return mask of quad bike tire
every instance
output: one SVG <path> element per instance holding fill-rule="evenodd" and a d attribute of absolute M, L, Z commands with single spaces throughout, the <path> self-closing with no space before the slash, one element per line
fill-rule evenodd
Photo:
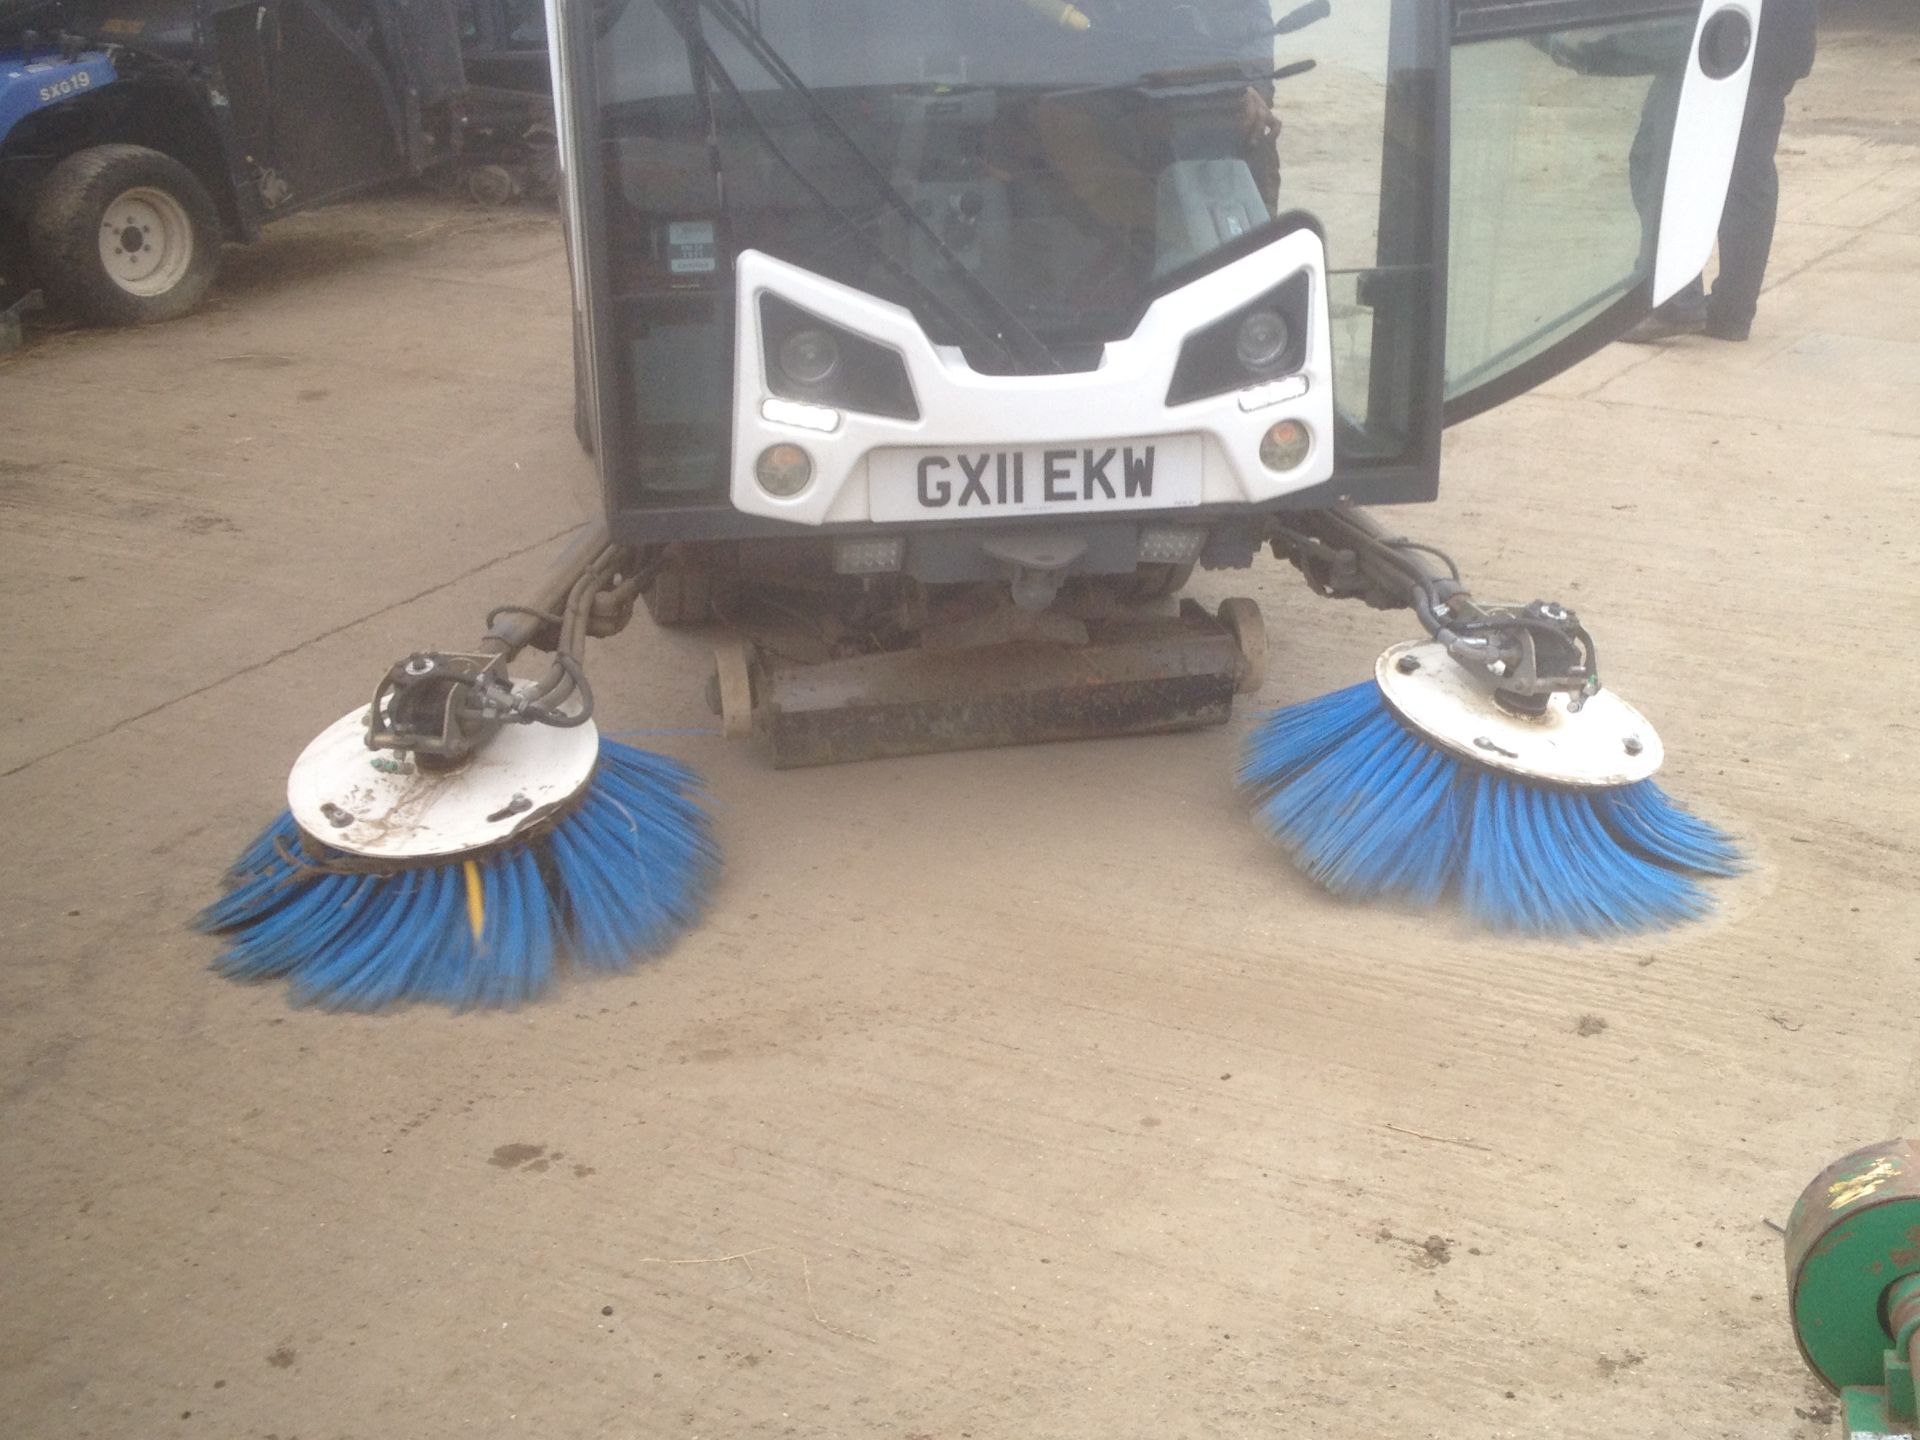
<path fill-rule="evenodd" d="M 40 183 L 28 221 L 28 243 L 35 276 L 51 300 L 76 318 L 98 325 L 139 325 L 175 319 L 192 311 L 204 298 L 219 268 L 222 231 L 217 210 L 203 183 L 184 165 L 161 152 L 136 145 L 110 144 L 86 148 L 66 158 Z"/>

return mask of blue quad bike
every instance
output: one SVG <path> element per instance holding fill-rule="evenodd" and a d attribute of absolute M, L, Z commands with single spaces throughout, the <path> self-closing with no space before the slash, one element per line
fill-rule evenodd
<path fill-rule="evenodd" d="M 252 242 L 272 220 L 406 178 L 451 174 L 479 199 L 499 202 L 534 187 L 521 179 L 552 137 L 543 14 L 522 0 L 0 0 L 0 310 L 38 290 L 71 318 L 98 324 L 139 324 L 176 318 L 200 304 L 216 277 L 223 242 Z"/>

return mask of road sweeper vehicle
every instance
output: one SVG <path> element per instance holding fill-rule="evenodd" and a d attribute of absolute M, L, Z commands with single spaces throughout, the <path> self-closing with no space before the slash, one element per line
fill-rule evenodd
<path fill-rule="evenodd" d="M 1361 686 L 1278 712 L 1255 729 L 1241 770 L 1258 818 L 1313 876 L 1338 893 L 1458 899 L 1488 923 L 1558 934 L 1669 924 L 1706 906 L 1695 876 L 1734 868 L 1732 844 L 1660 794 L 1658 735 L 1600 681 L 1593 635 L 1565 606 L 1477 599 L 1450 561 L 1362 508 L 1434 499 L 1443 427 L 1523 392 L 1614 338 L 1701 270 L 1711 248 L 1742 113 L 1758 0 L 1077 0 L 554 0 L 549 13 L 573 296 L 579 425 L 599 468 L 604 513 L 529 604 L 496 612 L 480 649 L 409 656 L 295 765 L 288 813 L 247 856 L 207 925 L 232 935 L 234 974 L 290 974 L 303 997 L 359 1005 L 419 993 L 466 1002 L 537 989 L 558 954 L 627 960 L 690 916 L 714 860 L 685 773 L 648 757 L 636 801 L 632 752 L 593 738 L 583 645 L 644 605 L 659 624 L 726 624 L 709 693 L 728 733 L 758 735 L 776 766 L 1217 724 L 1265 679 L 1265 621 L 1250 600 L 1207 608 L 1177 595 L 1191 572 L 1287 559 L 1320 595 L 1412 610 L 1425 637 L 1390 651 Z M 507 664 L 529 645 L 554 652 L 542 678 L 514 681 Z"/>

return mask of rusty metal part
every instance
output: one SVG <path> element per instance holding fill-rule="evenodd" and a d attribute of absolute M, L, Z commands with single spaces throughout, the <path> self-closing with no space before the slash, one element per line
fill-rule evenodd
<path fill-rule="evenodd" d="M 1038 612 L 1027 611 L 1008 604 L 979 615 L 928 626 L 921 633 L 920 644 L 926 650 L 959 650 L 1005 643 L 1040 642 L 1079 646 L 1090 643 L 1092 637 L 1086 622 L 1057 608 Z"/>
<path fill-rule="evenodd" d="M 1882 1378 L 1884 1353 L 1894 1334 L 1887 1311 L 1893 1286 L 1905 1277 L 1920 1275 L 1920 1139 L 1897 1139 L 1859 1149 L 1824 1169 L 1798 1198 L 1786 1227 L 1786 1263 L 1792 1320 L 1801 1351 L 1811 1369 L 1833 1388 L 1871 1386 Z"/>
<path fill-rule="evenodd" d="M 1196 603 L 1186 602 L 1177 615 L 1134 617 L 1100 626 L 1085 646 L 1022 641 L 945 651 L 908 650 L 805 665 L 765 657 L 756 678 L 756 730 L 767 741 L 776 768 L 793 768 L 891 756 L 1060 740 L 1183 730 L 1225 722 L 1245 666 L 1240 643 L 1229 630 Z"/>

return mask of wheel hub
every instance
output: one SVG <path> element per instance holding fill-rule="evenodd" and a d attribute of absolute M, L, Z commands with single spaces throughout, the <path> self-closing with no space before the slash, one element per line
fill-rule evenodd
<path fill-rule="evenodd" d="M 1907 1361 L 1920 1316 L 1916 1311 L 1916 1282 L 1920 1282 L 1920 1140 L 1885 1141 L 1853 1152 L 1828 1167 L 1806 1187 L 1789 1216 L 1784 1238 L 1792 1322 L 1804 1359 L 1825 1384 L 1837 1390 L 1873 1386 L 1887 1378 L 1887 1360 Z M 1912 1433 L 1911 1382 L 1901 1398 L 1908 1420 L 1899 1426 L 1849 1425 L 1851 1433 L 1868 1436 Z M 1898 1340 L 1893 1355 L 1888 1342 Z"/>
<path fill-rule="evenodd" d="M 122 193 L 104 209 L 98 246 L 105 273 L 120 289 L 137 296 L 152 297 L 164 294 L 184 280 L 192 262 L 194 238 L 187 211 L 173 195 L 155 187 L 137 186 Z"/>

